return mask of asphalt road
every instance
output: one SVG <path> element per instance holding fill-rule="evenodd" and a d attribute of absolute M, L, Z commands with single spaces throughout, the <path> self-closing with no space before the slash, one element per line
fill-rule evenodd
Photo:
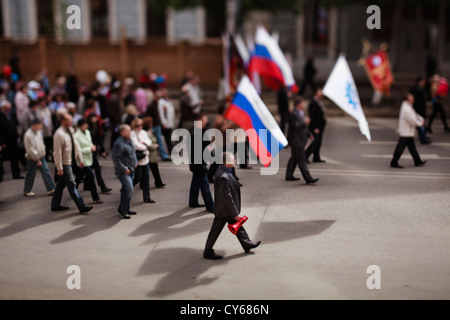
<path fill-rule="evenodd" d="M 62 201 L 72 209 L 62 213 L 53 213 L 40 176 L 36 177 L 34 191 L 38 194 L 34 199 L 22 196 L 23 181 L 11 180 L 9 163 L 5 163 L 6 175 L 0 186 L 0 194 L 5 203 L 0 205 L 0 299 L 7 299 L 315 299 L 450 299 L 450 135 L 444 132 L 436 122 L 432 145 L 418 145 L 419 152 L 428 163 L 422 167 L 415 168 L 407 150 L 400 161 L 404 169 L 391 169 L 389 163 L 397 138 L 397 119 L 368 118 L 373 140 L 369 144 L 359 132 L 356 122 L 349 117 L 330 117 L 324 138 L 323 157 L 327 163 L 309 165 L 312 175 L 320 179 L 316 185 L 284 181 L 284 172 L 290 150 L 285 148 L 280 155 L 280 170 L 275 176 L 261 176 L 258 164 L 251 170 L 236 169 L 242 183 L 242 213 L 250 217 L 245 226 L 251 238 L 263 242 L 253 253 L 244 254 L 239 242 L 225 228 L 215 246 L 216 252 L 226 256 L 221 262 L 202 259 L 202 252 L 214 215 L 200 209 L 189 209 L 187 205 L 191 175 L 187 167 L 165 162 L 159 165 L 166 189 L 151 189 L 151 195 L 157 204 L 143 204 L 141 190 L 135 190 L 131 207 L 139 213 L 130 220 L 122 220 L 116 211 L 119 198 L 120 182 L 114 177 L 111 160 L 102 161 L 104 176 L 113 193 L 101 196 L 106 203 L 97 206 L 87 215 L 78 213 L 66 190 Z M 69 276 L 66 269 L 73 264 L 80 267 L 81 290 L 68 290 L 66 282 Z M 378 265 L 380 289 L 367 289 L 368 266 Z M 87 203 L 91 202 L 89 192 L 80 191 Z"/>

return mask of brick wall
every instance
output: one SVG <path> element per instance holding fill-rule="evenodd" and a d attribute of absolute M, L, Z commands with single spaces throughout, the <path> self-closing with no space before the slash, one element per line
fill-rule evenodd
<path fill-rule="evenodd" d="M 23 75 L 29 80 L 33 78 L 39 73 L 43 66 L 47 66 L 52 80 L 57 72 L 67 72 L 73 66 L 81 80 L 91 81 L 95 78 L 95 74 L 98 70 L 103 69 L 110 73 L 114 72 L 121 78 L 128 76 L 138 78 L 142 69 L 146 66 L 150 72 L 167 73 L 169 78 L 169 85 L 178 85 L 186 70 L 190 69 L 199 74 L 204 87 L 216 87 L 221 76 L 222 62 L 222 46 L 220 41 L 208 41 L 200 46 L 195 45 L 185 42 L 181 42 L 174 46 L 169 45 L 163 40 L 149 40 L 143 46 L 127 42 L 115 45 L 109 43 L 108 39 L 98 39 L 91 41 L 88 45 L 83 44 L 61 45 L 56 43 L 54 39 L 40 38 L 39 42 L 31 45 L 25 44 L 14 44 L 7 40 L 0 38 L 0 62 L 2 66 L 7 64 L 12 51 L 16 51 L 20 59 L 20 65 Z"/>

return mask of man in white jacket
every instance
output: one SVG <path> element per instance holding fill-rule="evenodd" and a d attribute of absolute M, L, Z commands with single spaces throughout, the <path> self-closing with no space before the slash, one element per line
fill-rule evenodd
<path fill-rule="evenodd" d="M 35 195 L 32 190 L 36 173 L 36 169 L 40 171 L 49 196 L 53 195 L 55 187 L 54 182 L 50 174 L 45 157 L 46 153 L 42 133 L 42 122 L 37 118 L 32 121 L 31 126 L 26 132 L 24 136 L 24 144 L 26 152 L 27 166 L 27 172 L 24 185 L 24 195 L 28 197 L 34 197 Z"/>
<path fill-rule="evenodd" d="M 416 127 L 424 126 L 424 119 L 414 111 L 413 106 L 414 100 L 414 96 L 411 94 L 407 94 L 406 98 L 403 102 L 401 108 L 399 118 L 399 134 L 400 136 L 396 147 L 394 153 L 390 166 L 394 168 L 404 168 L 398 164 L 398 160 L 399 160 L 404 151 L 407 146 L 414 160 L 415 166 L 420 166 L 426 163 L 426 161 L 422 161 L 416 149 L 414 138 Z"/>

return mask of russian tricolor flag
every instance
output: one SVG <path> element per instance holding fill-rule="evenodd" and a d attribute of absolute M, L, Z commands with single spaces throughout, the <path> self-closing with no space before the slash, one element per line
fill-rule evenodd
<path fill-rule="evenodd" d="M 287 140 L 269 110 L 259 96 L 256 90 L 247 76 L 243 76 L 238 87 L 232 103 L 226 112 L 224 116 L 238 125 L 245 131 L 249 139 L 250 146 L 259 158 L 261 162 L 265 167 L 269 166 L 273 159 L 279 152 L 283 148 L 288 144 Z"/>
<path fill-rule="evenodd" d="M 255 48 L 252 54 L 248 69 L 248 74 L 252 75 L 255 72 L 259 73 L 264 79 L 267 86 L 274 90 L 278 90 L 282 84 L 294 92 L 299 92 L 293 74 L 292 69 L 277 42 L 266 30 L 263 26 L 258 26 L 255 39 Z"/>

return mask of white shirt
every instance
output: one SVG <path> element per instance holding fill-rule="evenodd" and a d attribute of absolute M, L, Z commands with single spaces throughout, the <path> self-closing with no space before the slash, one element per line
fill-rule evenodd
<path fill-rule="evenodd" d="M 149 162 L 149 152 L 148 147 L 152 145 L 152 142 L 149 137 L 146 131 L 141 129 L 137 132 L 136 130 L 132 130 L 131 133 L 130 138 L 136 150 L 144 151 L 145 155 L 146 155 L 143 159 L 139 160 L 138 161 L 138 166 L 144 166 L 148 164 Z"/>
<path fill-rule="evenodd" d="M 163 98 L 158 99 L 158 110 L 160 117 L 162 125 L 167 128 L 173 129 L 175 125 L 174 121 L 175 109 L 171 101 Z"/>
<path fill-rule="evenodd" d="M 424 119 L 419 115 L 415 112 L 412 106 L 408 101 L 404 101 L 401 106 L 399 118 L 399 133 L 400 137 L 414 137 L 416 131 L 416 127 L 422 126 Z"/>

